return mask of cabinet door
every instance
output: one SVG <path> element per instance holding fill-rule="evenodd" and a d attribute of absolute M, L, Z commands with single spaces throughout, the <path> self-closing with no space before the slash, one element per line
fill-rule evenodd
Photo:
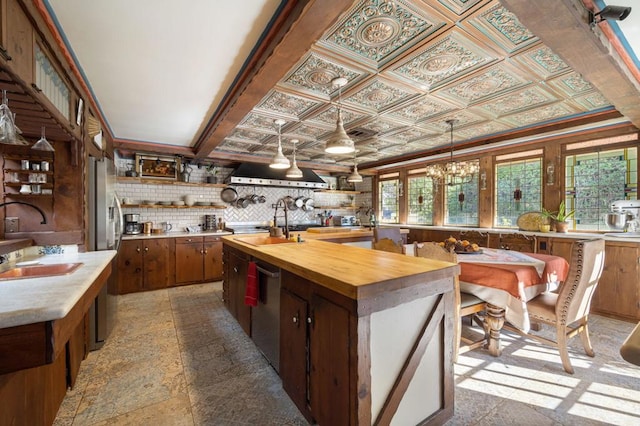
<path fill-rule="evenodd" d="M 281 289 L 280 300 L 281 313 L 280 332 L 280 375 L 284 389 L 302 413 L 308 412 L 307 381 L 307 320 L 307 305 L 306 301 L 285 289 Z"/>
<path fill-rule="evenodd" d="M 244 303 L 247 275 L 247 270 L 249 258 L 240 252 L 233 251 L 229 253 L 229 266 L 228 270 L 229 274 L 228 279 L 229 283 L 228 288 L 228 295 L 229 297 L 228 308 L 230 312 L 236 319 L 246 333 L 250 336 L 251 312 L 251 308 Z"/>
<path fill-rule="evenodd" d="M 204 248 L 204 281 L 214 281 L 222 279 L 223 272 L 222 251 L 222 242 L 219 236 L 210 238 L 205 237 Z"/>
<path fill-rule="evenodd" d="M 176 284 L 183 284 L 203 281 L 204 274 L 203 257 L 203 245 L 201 241 L 191 242 L 184 242 L 178 241 L 176 244 L 175 256 L 176 272 Z"/>
<path fill-rule="evenodd" d="M 175 282 L 175 246 L 173 238 L 167 238 L 153 239 L 144 239 L 144 250 L 143 254 L 144 262 L 144 278 L 143 289 L 149 290 L 165 288 L 171 285 Z"/>
<path fill-rule="evenodd" d="M 321 425 L 342 425 L 350 423 L 349 409 L 350 405 L 349 358 L 350 337 L 349 328 L 349 311 L 316 294 L 313 294 L 310 305 L 310 333 L 309 342 L 310 364 L 310 399 L 311 411 L 316 422 Z"/>
<path fill-rule="evenodd" d="M 607 242 L 605 250 L 605 263 L 602 275 L 592 301 L 592 311 L 604 313 L 625 319 L 640 320 L 640 308 L 638 304 L 639 296 L 638 292 L 639 280 L 638 261 L 640 254 L 640 249 L 631 245 L 619 245 Z"/>
<path fill-rule="evenodd" d="M 120 247 L 118 255 L 118 294 L 122 294 L 141 291 L 143 290 L 143 258 L 142 251 L 143 240 L 123 240 Z"/>
<path fill-rule="evenodd" d="M 573 239 L 557 238 L 553 238 L 550 242 L 550 254 L 552 255 L 559 256 L 565 258 L 569 263 L 571 260 L 571 254 L 573 243 Z"/>
<path fill-rule="evenodd" d="M 2 40 L 3 44 L 3 57 L 12 59 L 8 62 L 14 72 L 22 78 L 29 84 L 33 83 L 34 56 L 33 49 L 34 42 L 33 31 L 30 21 L 17 0 L 6 0 L 6 17 L 3 17 L 5 28 L 2 34 L 7 36 Z"/>

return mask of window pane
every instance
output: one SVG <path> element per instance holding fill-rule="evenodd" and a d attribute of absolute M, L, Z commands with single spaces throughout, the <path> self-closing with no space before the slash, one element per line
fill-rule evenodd
<path fill-rule="evenodd" d="M 381 181 L 379 185 L 380 200 L 379 211 L 381 212 L 380 223 L 398 223 L 399 219 L 399 180 L 395 179 L 396 180 L 389 180 Z"/>
<path fill-rule="evenodd" d="M 479 224 L 478 214 L 479 198 L 478 176 L 474 175 L 472 181 L 468 183 L 455 185 L 446 185 L 440 188 L 444 188 L 446 197 L 446 206 L 445 225 L 476 226 Z M 462 202 L 459 201 L 463 198 Z"/>
<path fill-rule="evenodd" d="M 433 206 L 434 202 L 433 191 L 433 183 L 432 179 L 425 176 L 419 177 L 410 177 L 408 181 L 408 207 L 409 211 L 407 221 L 407 223 L 414 224 L 433 224 Z"/>
<path fill-rule="evenodd" d="M 604 220 L 605 214 L 609 212 L 609 206 L 613 201 L 627 199 L 633 200 L 637 199 L 637 148 L 629 148 L 569 156 L 565 157 L 566 179 L 565 184 L 566 192 L 565 197 L 568 210 L 572 209 L 576 211 L 571 229 L 580 230 L 609 230 Z"/>
<path fill-rule="evenodd" d="M 494 221 L 494 227 L 517 227 L 517 219 L 520 214 L 530 211 L 540 211 L 542 207 L 542 160 L 538 158 L 496 164 L 496 215 Z"/>

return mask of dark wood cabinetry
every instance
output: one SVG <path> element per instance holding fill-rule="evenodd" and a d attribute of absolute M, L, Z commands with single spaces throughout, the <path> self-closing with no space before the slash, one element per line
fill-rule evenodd
<path fill-rule="evenodd" d="M 17 0 L 5 0 L 0 3 L 4 6 L 0 12 L 2 31 L 0 32 L 1 42 L 0 52 L 3 59 L 11 64 L 13 70 L 24 79 L 27 84 L 33 83 L 33 69 L 34 71 L 33 58 L 34 32 L 30 21 Z"/>
<path fill-rule="evenodd" d="M 207 236 L 203 237 L 186 237 L 176 238 L 175 253 L 176 277 L 176 284 L 178 285 L 218 280 L 222 278 L 223 273 L 222 258 L 222 244 L 221 237 L 213 236 Z"/>
<path fill-rule="evenodd" d="M 175 242 L 173 238 L 150 238 L 152 239 L 126 240 L 122 242 L 118 256 L 119 279 L 118 294 L 165 288 L 174 284 L 175 280 L 175 260 L 174 256 Z"/>
<path fill-rule="evenodd" d="M 281 353 L 280 362 L 280 373 L 284 388 L 301 411 L 308 419 L 312 419 L 319 424 L 350 424 L 350 417 L 350 341 L 356 341 L 350 330 L 350 313 L 348 309 L 313 290 L 318 287 L 313 283 L 289 272 L 282 271 L 280 344 Z"/>
<path fill-rule="evenodd" d="M 225 304 L 230 312 L 236 319 L 247 335 L 251 335 L 251 307 L 244 304 L 244 299 L 247 279 L 248 263 L 250 260 L 250 256 L 238 250 L 230 248 L 225 248 L 224 253 L 224 270 L 223 297 Z"/>

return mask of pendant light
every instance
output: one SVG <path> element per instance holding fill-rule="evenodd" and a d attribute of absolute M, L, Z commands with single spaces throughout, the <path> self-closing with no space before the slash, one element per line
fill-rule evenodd
<path fill-rule="evenodd" d="M 45 128 L 46 127 L 42 126 L 41 134 L 41 138 L 31 147 L 31 149 L 36 150 L 46 151 L 53 152 L 55 151 L 53 147 L 48 141 L 45 136 Z"/>
<path fill-rule="evenodd" d="M 338 87 L 339 92 L 337 109 L 338 109 L 336 128 L 331 134 L 328 139 L 325 148 L 325 152 L 332 154 L 342 154 L 354 152 L 355 150 L 354 142 L 349 137 L 344 129 L 340 106 L 341 98 L 341 88 L 349 81 L 343 77 L 339 77 L 332 80 L 332 84 Z"/>
<path fill-rule="evenodd" d="M 284 123 L 285 125 L 285 120 L 281 119 L 277 119 L 273 121 L 278 127 L 278 146 L 276 155 L 272 159 L 269 167 L 277 169 L 286 169 L 290 167 L 290 163 L 288 159 L 283 155 L 281 141 L 281 128 Z"/>
<path fill-rule="evenodd" d="M 354 151 L 354 167 L 352 173 L 347 177 L 347 181 L 351 183 L 356 183 L 364 181 L 362 177 L 358 172 L 356 157 L 356 151 Z"/>
<path fill-rule="evenodd" d="M 287 170 L 286 177 L 289 178 L 301 178 L 304 176 L 303 175 L 302 171 L 298 168 L 296 160 L 296 145 L 298 142 L 297 138 L 290 141 L 293 143 L 293 161 L 291 167 Z"/>

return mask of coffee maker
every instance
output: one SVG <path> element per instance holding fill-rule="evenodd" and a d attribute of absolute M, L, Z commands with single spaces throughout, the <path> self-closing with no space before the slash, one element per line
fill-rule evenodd
<path fill-rule="evenodd" d="M 140 214 L 125 214 L 124 217 L 125 226 L 124 227 L 124 234 L 141 234 L 143 226 L 140 222 Z"/>

